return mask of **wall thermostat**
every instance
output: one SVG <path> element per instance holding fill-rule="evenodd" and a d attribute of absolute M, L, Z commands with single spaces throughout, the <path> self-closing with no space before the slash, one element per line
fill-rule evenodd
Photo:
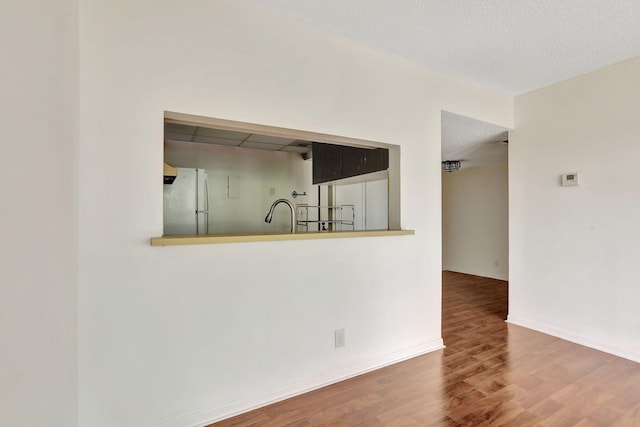
<path fill-rule="evenodd" d="M 579 185 L 580 181 L 580 173 L 578 172 L 573 172 L 571 173 L 567 173 L 562 175 L 561 178 L 561 182 L 562 186 L 575 186 Z"/>

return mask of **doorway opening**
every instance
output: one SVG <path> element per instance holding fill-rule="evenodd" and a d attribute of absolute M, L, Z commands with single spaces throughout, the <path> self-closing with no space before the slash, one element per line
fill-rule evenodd
<path fill-rule="evenodd" d="M 459 165 L 447 163 L 442 173 L 442 270 L 500 280 L 508 282 L 508 252 L 509 248 L 508 225 L 508 149 L 509 129 L 493 124 L 449 112 L 443 111 L 441 117 L 441 129 L 442 161 L 459 161 Z"/>

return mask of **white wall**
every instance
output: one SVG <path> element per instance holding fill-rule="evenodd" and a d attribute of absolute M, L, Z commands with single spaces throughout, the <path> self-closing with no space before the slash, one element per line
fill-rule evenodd
<path fill-rule="evenodd" d="M 77 332 L 76 313 L 77 291 L 76 235 L 77 159 L 77 87 L 78 65 L 77 6 L 75 1 L 2 2 L 0 17 L 0 50 L 3 56 L 0 71 L 0 200 L 0 382 L 0 426 L 23 427 L 39 426 L 70 427 L 77 425 Z"/>
<path fill-rule="evenodd" d="M 80 418 L 82 426 L 192 426 L 441 346 L 441 251 L 440 124 L 442 109 L 511 127 L 512 98 L 423 69 L 404 60 L 378 53 L 229 0 L 166 2 L 146 0 L 81 0 L 80 256 L 79 331 Z M 402 227 L 416 230 L 416 236 L 164 247 L 150 247 L 148 238 L 162 234 L 162 205 L 163 115 L 166 110 L 384 142 L 401 145 Z M 347 346 L 337 351 L 333 347 L 333 330 L 345 327 Z"/>
<path fill-rule="evenodd" d="M 451 173 L 442 173 L 443 235 L 443 270 L 459 272 L 504 280 L 508 280 L 508 247 L 509 243 L 508 232 L 508 169 L 506 164 L 494 166 L 466 169 Z"/>
<path fill-rule="evenodd" d="M 264 219 L 274 201 L 280 198 L 285 198 L 295 203 L 316 203 L 312 200 L 317 193 L 317 186 L 311 186 L 311 170 L 304 164 L 312 162 L 303 160 L 301 154 L 198 143 L 167 141 L 165 145 L 165 161 L 175 167 L 201 168 L 207 171 L 209 186 L 209 200 L 210 204 L 209 227 L 210 233 L 265 232 L 288 231 L 290 227 L 290 212 L 286 206 L 279 206 L 275 209 L 272 223 L 266 223 Z M 237 187 L 232 199 L 228 196 L 228 176 L 237 177 Z M 290 194 L 295 190 L 301 193 L 306 192 L 309 196 L 301 196 L 295 199 Z M 275 192 L 271 196 L 271 188 Z"/>
<path fill-rule="evenodd" d="M 509 321 L 527 326 L 635 360 L 640 362 L 640 331 L 638 271 L 640 232 L 640 174 L 636 161 L 640 156 L 640 57 L 547 88 L 519 96 L 515 101 L 515 130 L 510 139 L 510 308 Z M 560 174 L 576 171 L 583 172 L 583 183 L 576 187 L 560 187 Z"/>

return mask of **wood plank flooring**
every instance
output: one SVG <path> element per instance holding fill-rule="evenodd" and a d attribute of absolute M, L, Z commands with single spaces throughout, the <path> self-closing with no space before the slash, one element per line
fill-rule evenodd
<path fill-rule="evenodd" d="M 640 426 L 640 364 L 629 361 L 540 333 L 505 323 L 507 311 L 507 282 L 456 273 L 443 272 L 443 336 L 446 349 L 421 356 L 217 423 L 211 426 L 500 426 L 573 426 L 581 427 L 602 426 Z"/>

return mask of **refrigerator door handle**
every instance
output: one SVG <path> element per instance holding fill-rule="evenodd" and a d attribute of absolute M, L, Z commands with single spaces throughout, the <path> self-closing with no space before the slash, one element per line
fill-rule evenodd
<path fill-rule="evenodd" d="M 209 198 L 208 183 L 208 179 L 206 176 L 204 180 L 205 189 L 204 193 L 205 203 L 205 209 L 206 223 L 205 221 L 206 227 L 206 234 L 209 234 Z"/>
<path fill-rule="evenodd" d="M 200 173 L 201 175 L 200 169 L 195 169 L 196 175 L 195 183 L 196 187 L 195 196 L 195 201 L 196 207 L 195 211 L 196 233 L 198 235 L 200 234 L 200 230 L 199 215 L 200 211 L 199 198 L 200 187 L 199 189 L 200 181 Z"/>
<path fill-rule="evenodd" d="M 200 235 L 199 226 L 199 206 L 198 202 L 199 194 L 199 170 L 195 168 L 195 177 L 196 175 L 195 182 L 195 219 L 196 231 L 196 235 Z"/>

